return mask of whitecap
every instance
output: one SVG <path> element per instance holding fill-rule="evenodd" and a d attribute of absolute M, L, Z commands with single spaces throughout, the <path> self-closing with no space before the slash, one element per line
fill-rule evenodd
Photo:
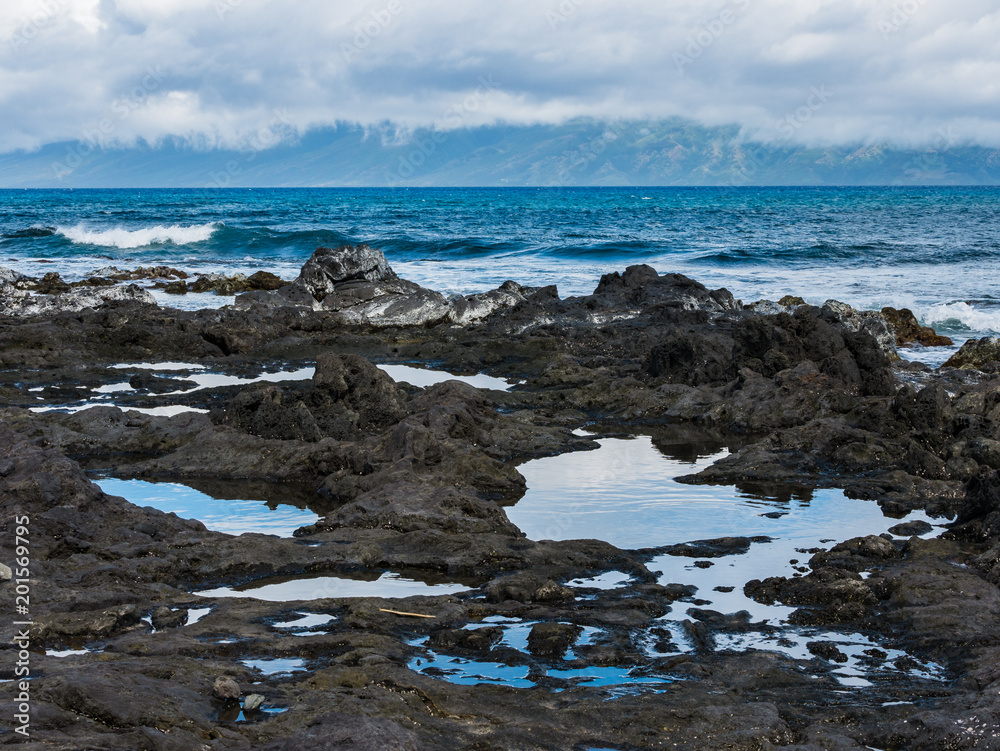
<path fill-rule="evenodd" d="M 121 227 L 106 229 L 95 229 L 81 224 L 71 227 L 57 227 L 57 232 L 77 244 L 111 247 L 122 249 L 131 249 L 154 245 L 172 244 L 181 245 L 205 241 L 222 225 L 218 222 L 199 225 L 186 226 L 176 225 L 158 225 L 131 230 Z"/>
<path fill-rule="evenodd" d="M 980 307 L 963 302 L 948 303 L 915 307 L 914 312 L 917 318 L 923 323 L 937 329 L 957 331 L 963 331 L 1000 333 L 1000 309 L 993 307 L 988 308 Z"/>

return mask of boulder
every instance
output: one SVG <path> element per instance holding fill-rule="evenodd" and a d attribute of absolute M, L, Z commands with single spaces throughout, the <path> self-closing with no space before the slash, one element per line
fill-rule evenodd
<path fill-rule="evenodd" d="M 300 274 L 291 284 L 277 289 L 254 291 L 238 296 L 235 302 L 237 308 L 243 310 L 279 307 L 304 308 L 332 313 L 345 324 L 382 327 L 395 326 L 419 326 L 447 321 L 452 306 L 441 294 L 400 278 L 393 272 L 382 252 L 367 245 L 345 246 L 337 248 L 318 248 L 302 267 Z"/>
<path fill-rule="evenodd" d="M 561 658 L 575 642 L 582 631 L 581 627 L 575 624 L 557 623 L 543 623 L 535 623 L 530 632 L 528 638 L 528 649 L 531 654 L 538 656 L 556 658 Z"/>
<path fill-rule="evenodd" d="M 317 301 L 321 301 L 328 295 L 336 291 L 338 285 L 348 282 L 366 281 L 371 282 L 394 280 L 398 278 L 389 265 L 382 252 L 372 248 L 366 244 L 355 246 L 346 245 L 336 248 L 318 248 L 303 266 L 297 281 L 309 291 Z"/>
<path fill-rule="evenodd" d="M 900 309 L 889 307 L 883 307 L 881 312 L 896 338 L 896 346 L 903 346 L 914 343 L 926 346 L 950 346 L 954 343 L 950 338 L 939 335 L 930 327 L 920 325 L 912 311 L 906 308 Z"/>
<path fill-rule="evenodd" d="M 874 339 L 879 349 L 891 360 L 899 359 L 896 350 L 896 337 L 887 319 L 880 312 L 868 310 L 857 310 L 848 304 L 833 300 L 828 300 L 824 304 L 822 309 L 829 314 L 828 319 L 843 331 L 867 333 Z"/>
<path fill-rule="evenodd" d="M 223 676 L 216 679 L 213 685 L 212 691 L 215 698 L 221 701 L 237 701 L 241 695 L 241 691 L 239 686 L 233 678 Z"/>
<path fill-rule="evenodd" d="M 89 308 L 97 309 L 109 306 L 135 304 L 154 307 L 157 303 L 150 293 L 134 284 L 124 286 L 75 288 L 53 293 L 35 295 L 19 290 L 13 291 L 8 287 L 0 301 L 0 315 L 17 316 L 28 316 L 82 311 Z"/>
<path fill-rule="evenodd" d="M 185 607 L 175 610 L 165 606 L 160 606 L 153 610 L 151 617 L 151 622 L 154 628 L 158 630 L 181 627 L 187 622 L 188 616 L 188 611 Z"/>
<path fill-rule="evenodd" d="M 316 442 L 325 437 L 346 439 L 379 432 L 397 423 L 406 415 L 405 396 L 389 375 L 358 355 L 321 354 L 317 359 L 316 371 L 309 387 L 287 392 L 274 384 L 241 392 L 229 402 L 223 413 L 216 416 L 217 421 L 259 437 Z"/>
<path fill-rule="evenodd" d="M 254 712 L 260 709 L 263 704 L 265 697 L 259 694 L 252 694 L 245 697 L 243 703 L 243 711 L 248 713 L 250 712 Z"/>
<path fill-rule="evenodd" d="M 977 339 L 970 339 L 953 355 L 944 363 L 943 367 L 950 367 L 964 369 L 985 369 L 992 364 L 1000 364 L 1000 337 L 994 336 Z"/>
<path fill-rule="evenodd" d="M 466 325 L 483 320 L 498 311 L 513 307 L 525 301 L 533 289 L 524 287 L 512 281 L 506 281 L 497 289 L 486 292 L 464 296 L 452 301 L 450 316 L 450 320 L 459 325 Z"/>

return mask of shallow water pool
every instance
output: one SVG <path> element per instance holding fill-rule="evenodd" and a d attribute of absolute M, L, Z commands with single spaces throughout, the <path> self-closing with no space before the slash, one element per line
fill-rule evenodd
<path fill-rule="evenodd" d="M 411 578 L 392 572 L 376 572 L 369 575 L 347 576 L 269 577 L 238 586 L 213 589 L 194 593 L 203 597 L 253 598 L 273 602 L 288 602 L 335 598 L 402 598 L 414 596 L 437 596 L 454 594 L 472 589 L 469 585 L 451 582 L 432 583 Z"/>
<path fill-rule="evenodd" d="M 106 494 L 123 497 L 137 506 L 149 506 L 168 513 L 172 512 L 183 518 L 195 519 L 202 522 L 210 530 L 236 535 L 247 533 L 270 534 L 290 538 L 296 529 L 315 523 L 320 517 L 312 511 L 295 505 L 249 500 L 220 499 L 180 483 L 152 482 L 111 478 L 99 478 L 94 480 Z"/>

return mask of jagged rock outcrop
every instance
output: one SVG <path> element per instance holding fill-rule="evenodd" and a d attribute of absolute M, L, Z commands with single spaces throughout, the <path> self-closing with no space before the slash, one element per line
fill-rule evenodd
<path fill-rule="evenodd" d="M 155 300 L 149 292 L 133 284 L 121 286 L 90 286 L 73 288 L 63 282 L 55 274 L 46 285 L 33 285 L 37 291 L 35 295 L 24 288 L 24 277 L 9 269 L 1 269 L 0 274 L 0 315 L 23 317 L 98 309 L 108 306 L 131 304 L 156 306 Z"/>
<path fill-rule="evenodd" d="M 347 324 L 382 326 L 424 325 L 446 319 L 450 309 L 448 301 L 439 293 L 398 277 L 388 264 L 382 252 L 367 245 L 318 248 L 303 266 L 298 278 L 288 285 L 272 291 L 249 292 L 236 298 L 236 307 L 244 310 L 273 307 L 296 307 L 330 312 Z"/>
<path fill-rule="evenodd" d="M 973 369 L 994 372 L 1000 368 L 1000 337 L 993 336 L 976 339 L 971 339 L 964 343 L 961 348 L 944 363 L 943 367 L 951 367 L 963 369 Z"/>
<path fill-rule="evenodd" d="M 930 327 L 920 325 L 912 311 L 906 308 L 900 309 L 889 307 L 883 307 L 880 312 L 885 318 L 896 338 L 896 346 L 900 347 L 914 343 L 924 346 L 950 346 L 954 343 L 950 338 L 938 334 Z"/>

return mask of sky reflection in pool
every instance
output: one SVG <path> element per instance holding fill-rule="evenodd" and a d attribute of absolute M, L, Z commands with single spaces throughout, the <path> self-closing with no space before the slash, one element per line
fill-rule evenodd
<path fill-rule="evenodd" d="M 717 488 L 683 485 L 674 481 L 675 477 L 700 471 L 728 453 L 726 449 L 690 462 L 666 457 L 655 447 L 649 435 L 630 439 L 610 438 L 600 440 L 598 450 L 576 452 L 526 462 L 518 468 L 527 481 L 528 490 L 517 504 L 505 510 L 511 521 L 534 540 L 600 539 L 625 549 L 661 546 L 699 538 L 738 534 L 738 521 L 732 513 L 746 504 Z"/>
<path fill-rule="evenodd" d="M 199 596 L 214 597 L 252 598 L 274 602 L 308 601 L 317 599 L 374 597 L 381 598 L 402 598 L 414 596 L 436 596 L 453 594 L 471 589 L 468 585 L 452 583 L 428 583 L 411 579 L 393 572 L 376 573 L 368 578 L 341 576 L 284 577 L 269 577 L 236 587 L 228 587 L 196 592 Z"/>
<path fill-rule="evenodd" d="M 319 517 L 313 511 L 286 504 L 268 504 L 262 501 L 218 499 L 180 483 L 155 483 L 138 480 L 124 480 L 113 478 L 100 478 L 95 480 L 105 493 L 123 497 L 137 506 L 150 506 L 162 511 L 175 513 L 180 517 L 200 520 L 208 529 L 235 535 L 251 532 L 288 537 L 298 528 L 316 522 Z"/>
<path fill-rule="evenodd" d="M 793 608 L 759 605 L 743 595 L 743 585 L 751 579 L 795 575 L 795 567 L 806 564 L 812 554 L 801 550 L 831 547 L 833 543 L 859 536 L 884 533 L 899 521 L 883 516 L 877 503 L 847 498 L 842 491 L 787 488 L 780 497 L 755 496 L 733 487 L 684 485 L 674 478 L 699 471 L 729 453 L 725 450 L 678 459 L 664 455 L 647 435 L 630 439 L 602 439 L 598 450 L 571 453 L 527 462 L 519 467 L 529 486 L 525 496 L 507 511 L 508 517 L 532 539 L 600 539 L 625 549 L 650 548 L 721 537 L 770 536 L 771 542 L 753 543 L 747 553 L 711 559 L 708 568 L 696 567 L 697 559 L 663 554 L 649 561 L 648 569 L 661 572 L 660 584 L 680 583 L 698 586 L 697 598 L 711 602 L 704 606 L 727 614 L 747 609 L 755 620 L 784 621 Z M 677 602 L 667 619 L 683 618 L 689 603 Z M 920 511 L 906 518 L 935 522 Z M 716 591 L 716 587 L 732 588 L 731 592 Z M 939 527 L 926 536 L 940 534 Z"/>

